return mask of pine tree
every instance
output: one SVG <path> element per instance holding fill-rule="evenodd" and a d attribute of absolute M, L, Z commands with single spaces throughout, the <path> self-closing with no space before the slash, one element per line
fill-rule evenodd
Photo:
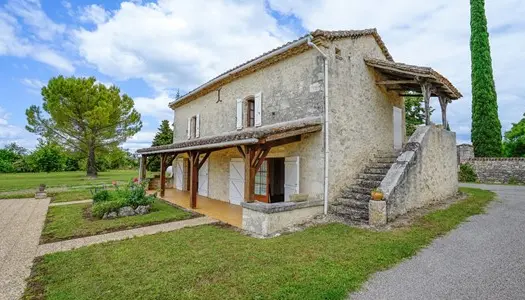
<path fill-rule="evenodd" d="M 174 132 L 170 125 L 168 120 L 163 120 L 160 125 L 151 145 L 154 146 L 158 146 L 172 144 L 173 142 L 173 136 Z M 154 156 L 149 164 L 148 171 L 160 171 L 160 160 L 158 156 Z"/>
<path fill-rule="evenodd" d="M 475 156 L 480 157 L 496 157 L 501 156 L 502 148 L 501 124 L 499 120 L 498 113 L 497 96 L 494 82 L 489 40 L 489 35 L 487 27 L 487 20 L 485 14 L 485 0 L 471 0 L 471 40 L 470 44 L 471 50 L 472 74 L 472 122 L 471 137 L 474 148 Z"/>

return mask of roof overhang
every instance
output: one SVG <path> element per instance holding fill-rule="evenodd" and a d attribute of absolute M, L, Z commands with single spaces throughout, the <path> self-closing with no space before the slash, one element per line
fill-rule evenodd
<path fill-rule="evenodd" d="M 304 134 L 316 132 L 322 130 L 322 117 L 310 117 L 297 120 L 284 122 L 270 125 L 229 132 L 223 134 L 182 141 L 168 145 L 139 149 L 137 153 L 143 155 L 151 155 L 169 153 L 183 153 L 189 151 L 199 151 L 197 150 L 211 151 L 246 145 L 265 144 L 274 145 L 279 141 L 295 141 L 291 138 L 300 136 Z"/>
<path fill-rule="evenodd" d="M 378 59 L 366 58 L 365 63 L 374 69 L 377 73 L 381 75 L 381 80 L 376 83 L 379 85 L 385 86 L 387 90 L 392 91 L 421 93 L 421 83 L 430 83 L 432 87 L 432 96 L 446 97 L 450 100 L 456 100 L 462 97 L 462 95 L 456 87 L 447 79 L 439 73 L 430 68 L 411 65 Z"/>

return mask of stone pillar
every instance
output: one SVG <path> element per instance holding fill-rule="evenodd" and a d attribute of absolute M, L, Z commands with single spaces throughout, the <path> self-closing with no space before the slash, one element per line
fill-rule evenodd
<path fill-rule="evenodd" d="M 379 226 L 386 225 L 387 223 L 387 218 L 386 201 L 380 201 L 370 200 L 369 203 L 369 225 L 374 226 Z"/>

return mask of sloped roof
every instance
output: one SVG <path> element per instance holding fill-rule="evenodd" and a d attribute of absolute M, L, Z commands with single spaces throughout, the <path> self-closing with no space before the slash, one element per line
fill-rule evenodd
<path fill-rule="evenodd" d="M 303 134 L 321 130 L 322 121 L 322 117 L 308 117 L 301 119 L 273 124 L 259 127 L 248 128 L 238 131 L 232 131 L 217 135 L 187 140 L 178 142 L 172 144 L 140 149 L 136 152 L 140 154 L 147 154 L 173 152 L 181 152 L 189 150 L 198 150 L 200 146 L 209 149 L 215 145 L 219 148 L 225 148 L 243 144 L 254 144 L 258 143 L 265 138 L 289 132 L 299 133 Z"/>
<path fill-rule="evenodd" d="M 420 85 L 415 81 L 424 79 L 431 82 L 436 90 L 435 92 L 444 94 L 452 100 L 456 100 L 462 97 L 462 95 L 458 89 L 445 77 L 436 71 L 429 67 L 425 67 L 412 65 L 390 61 L 373 58 L 365 58 L 365 63 L 369 66 L 373 67 L 387 78 L 397 78 L 395 79 L 404 78 L 413 79 L 415 83 L 408 83 L 398 84 L 398 86 L 411 90 L 416 90 L 420 89 Z"/>
<path fill-rule="evenodd" d="M 304 52 L 311 48 L 305 43 L 310 36 L 313 42 L 325 40 L 333 40 L 345 38 L 357 38 L 365 36 L 372 36 L 377 42 L 387 60 L 393 61 L 393 59 L 381 38 L 376 29 L 371 29 L 357 30 L 346 30 L 334 31 L 316 30 L 297 39 L 289 42 L 279 47 L 273 49 L 228 70 L 198 87 L 169 104 L 170 108 L 175 108 L 185 104 L 212 91 L 216 90 L 221 86 L 235 79 L 285 59 Z"/>

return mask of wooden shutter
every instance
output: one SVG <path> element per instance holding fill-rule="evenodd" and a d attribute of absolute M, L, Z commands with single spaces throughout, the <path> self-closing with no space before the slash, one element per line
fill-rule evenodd
<path fill-rule="evenodd" d="M 255 126 L 261 126 L 262 124 L 262 93 L 260 92 L 254 96 L 255 116 Z"/>
<path fill-rule="evenodd" d="M 196 121 L 195 129 L 196 133 L 195 131 L 195 137 L 197 137 L 197 139 L 200 135 L 200 114 L 197 114 L 196 116 L 195 123 Z"/>
<path fill-rule="evenodd" d="M 190 139 L 191 137 L 191 119 L 193 118 L 189 117 L 188 119 L 187 126 L 187 139 Z"/>
<path fill-rule="evenodd" d="M 236 114 L 236 128 L 239 130 L 243 128 L 243 100 L 241 99 L 237 99 Z"/>
<path fill-rule="evenodd" d="M 300 170 L 299 165 L 300 159 L 297 155 L 296 157 L 285 157 L 285 185 L 284 183 L 285 194 L 284 192 L 285 201 L 289 201 L 290 195 L 297 194 L 299 193 L 299 188 Z"/>

